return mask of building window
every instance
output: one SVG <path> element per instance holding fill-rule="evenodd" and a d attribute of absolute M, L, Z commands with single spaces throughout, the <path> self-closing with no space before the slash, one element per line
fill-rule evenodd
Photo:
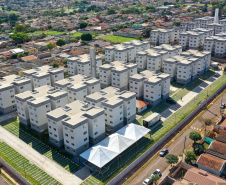
<path fill-rule="evenodd" d="M 83 139 L 85 140 L 83 141 L 87 141 L 87 137 Z"/>
<path fill-rule="evenodd" d="M 86 130 L 83 134 L 85 134 L 83 135 L 87 134 L 87 132 Z"/>

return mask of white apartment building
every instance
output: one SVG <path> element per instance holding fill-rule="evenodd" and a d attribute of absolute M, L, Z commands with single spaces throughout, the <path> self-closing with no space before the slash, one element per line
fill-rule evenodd
<path fill-rule="evenodd" d="M 0 81 L 0 112 L 5 114 L 14 111 L 16 111 L 16 107 L 15 96 L 17 94 L 22 93 L 29 90 L 32 90 L 31 81 L 31 80 L 26 78 L 15 75 L 4 76 Z"/>
<path fill-rule="evenodd" d="M 151 48 L 150 47 L 150 43 L 146 41 L 140 42 L 142 41 L 133 40 L 135 41 L 125 42 L 125 43 L 112 46 L 106 47 L 105 50 L 105 62 L 109 64 L 110 63 L 115 61 L 119 61 L 123 63 L 128 63 L 133 62 L 135 61 L 136 53 L 137 52 Z"/>
<path fill-rule="evenodd" d="M 213 24 L 208 24 L 207 27 L 207 29 L 211 29 L 214 30 L 214 35 L 218 34 L 222 32 L 226 32 L 226 25 L 215 23 L 211 23 Z"/>
<path fill-rule="evenodd" d="M 91 64 L 90 55 L 86 54 L 85 54 L 74 57 L 69 57 L 67 62 L 68 68 L 68 74 L 72 76 L 75 75 L 79 74 L 84 75 L 90 77 L 91 75 Z M 99 66 L 103 65 L 102 64 L 102 57 L 100 56 L 96 56 L 96 74 L 98 78 L 99 76 Z"/>
<path fill-rule="evenodd" d="M 147 50 L 138 52 L 136 56 L 137 69 L 139 73 L 140 72 L 146 70 L 146 69 L 157 72 L 157 73 L 161 71 L 162 71 L 163 60 L 169 57 L 168 51 L 163 51 L 165 50 L 160 51 L 160 50 L 149 49 Z"/>
<path fill-rule="evenodd" d="M 132 122 L 136 119 L 136 97 L 135 93 L 127 91 L 124 91 L 120 92 L 119 89 L 112 87 L 108 87 L 98 92 L 96 92 L 86 97 L 86 102 L 90 105 L 91 105 L 104 108 L 105 112 L 105 122 L 106 130 L 109 134 L 110 133 L 114 132 L 119 129 L 125 124 Z"/>
<path fill-rule="evenodd" d="M 215 56 L 219 56 L 223 57 L 226 56 L 226 33 L 221 33 L 217 34 L 217 35 L 206 38 L 204 44 L 204 51 L 208 51 L 212 53 L 211 54 Z"/>
<path fill-rule="evenodd" d="M 43 66 L 32 69 L 25 71 L 23 71 L 23 76 L 27 78 L 31 79 L 32 84 L 32 88 L 34 89 L 45 85 L 50 85 L 54 87 L 55 86 L 55 82 L 59 80 L 64 79 L 64 71 L 63 69 L 55 68 L 51 67 L 53 66 L 49 66 L 45 65 L 47 66 Z"/>
<path fill-rule="evenodd" d="M 136 60 L 138 71 L 139 72 L 140 72 L 147 69 L 153 71 L 154 71 L 157 73 L 161 71 L 162 72 L 164 72 L 164 66 L 163 60 L 168 59 L 166 58 L 172 57 L 178 55 L 180 55 L 182 51 L 182 47 L 177 45 L 173 46 L 166 44 L 162 44 L 162 45 L 154 47 L 153 49 L 149 49 L 144 51 L 141 51 L 137 53 Z"/>
<path fill-rule="evenodd" d="M 79 101 L 75 101 L 66 105 L 65 108 L 59 108 L 47 113 L 48 127 L 49 137 L 51 143 L 59 147 L 65 146 L 65 150 L 74 155 L 77 155 L 88 148 L 89 144 L 93 145 L 99 142 L 105 138 L 105 132 L 104 109 L 97 107 L 91 106 L 89 107 L 86 103 Z"/>
<path fill-rule="evenodd" d="M 43 86 L 41 87 L 36 89 L 32 92 L 33 91 L 27 91 L 23 93 L 21 93 L 15 96 L 18 114 L 20 122 L 25 125 L 31 125 L 31 128 L 38 132 L 42 132 L 46 130 L 47 130 L 47 122 L 46 113 L 57 108 L 62 107 L 63 107 L 68 103 L 67 92 L 59 90 L 55 90 L 50 86 Z"/>
<path fill-rule="evenodd" d="M 195 18 L 194 21 L 198 26 L 198 28 L 202 28 L 207 29 L 208 28 L 207 25 L 213 23 L 214 21 L 214 17 L 207 16 L 205 17 L 199 18 Z"/>
<path fill-rule="evenodd" d="M 222 25 L 226 25 L 226 19 L 223 19 L 218 22 Z"/>
<path fill-rule="evenodd" d="M 121 90 L 128 90 L 128 84 L 129 76 L 130 76 L 137 73 L 137 64 L 132 63 L 126 64 L 121 63 L 123 62 L 116 61 L 114 62 L 109 63 L 111 64 L 105 64 L 101 66 L 100 67 L 100 78 L 101 88 L 105 88 L 109 86 L 112 86 L 120 89 Z"/>
<path fill-rule="evenodd" d="M 136 40 L 132 40 L 132 41 L 121 43 L 125 46 L 134 46 L 135 48 L 135 53 L 140 52 L 138 51 L 143 51 L 149 49 L 150 49 L 150 42 L 148 41 L 142 41 Z"/>
<path fill-rule="evenodd" d="M 199 24 L 198 24 L 194 22 L 181 22 L 180 27 L 180 31 L 183 32 L 190 31 L 199 27 Z"/>
<path fill-rule="evenodd" d="M 189 83 L 197 78 L 197 74 L 201 74 L 197 72 L 200 72 L 200 63 L 203 64 L 202 61 L 200 61 L 198 57 L 193 57 L 191 53 L 190 55 L 184 54 L 186 55 L 176 56 L 172 58 L 169 58 L 164 61 L 164 72 L 170 75 L 170 77 L 171 81 L 176 80 L 178 84 L 179 83 L 181 84 L 185 84 Z"/>
<path fill-rule="evenodd" d="M 178 41 L 179 40 L 179 36 L 180 30 L 178 29 L 159 29 L 155 30 L 152 30 L 150 36 L 152 46 L 153 45 L 158 46 L 156 45 L 167 44 L 171 44 Z"/>
<path fill-rule="evenodd" d="M 214 32 L 213 30 L 209 30 L 198 28 L 190 31 L 182 32 L 180 33 L 179 44 L 184 49 L 199 49 L 203 47 L 205 38 L 208 37 L 212 36 Z"/>
<path fill-rule="evenodd" d="M 68 95 L 68 102 L 70 103 L 76 100 L 84 101 L 86 100 L 86 96 L 95 92 L 101 91 L 100 90 L 100 80 L 99 80 L 95 78 L 89 77 L 82 75 L 79 74 L 71 77 L 68 79 L 64 79 L 57 82 L 56 81 L 55 88 L 55 89 L 59 89 L 62 90 L 67 91 Z"/>
<path fill-rule="evenodd" d="M 187 50 L 187 51 L 182 53 L 181 56 L 183 56 L 189 58 L 196 58 L 198 59 L 197 74 L 200 75 L 201 75 L 207 72 L 208 71 L 209 71 L 211 56 L 211 52 L 205 51 L 200 52 L 196 50 Z"/>
<path fill-rule="evenodd" d="M 179 45 L 173 45 L 173 46 L 166 44 L 162 44 L 162 45 L 154 47 L 153 49 L 157 51 L 167 51 L 168 53 L 168 57 L 172 57 L 178 55 L 180 55 L 182 52 L 182 47 Z"/>
<path fill-rule="evenodd" d="M 157 105 L 163 100 L 169 97 L 170 87 L 170 76 L 169 74 L 161 73 L 156 74 L 152 71 L 146 70 L 138 74 L 132 75 L 130 78 L 129 83 L 130 91 L 136 93 L 136 98 L 148 101 L 151 106 L 155 106 Z"/>

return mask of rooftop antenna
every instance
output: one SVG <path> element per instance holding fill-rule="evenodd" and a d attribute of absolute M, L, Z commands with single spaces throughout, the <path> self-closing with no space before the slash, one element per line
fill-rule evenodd
<path fill-rule="evenodd" d="M 217 7 L 215 10 L 214 23 L 219 23 L 219 9 Z"/>

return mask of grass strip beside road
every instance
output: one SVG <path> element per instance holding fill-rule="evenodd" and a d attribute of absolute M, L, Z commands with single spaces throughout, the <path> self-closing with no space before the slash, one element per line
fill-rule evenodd
<path fill-rule="evenodd" d="M 6 182 L 7 180 L 7 183 L 13 185 L 17 185 L 15 183 L 11 181 L 11 179 L 7 177 L 7 173 L 6 175 L 1 169 L 0 172 L 0 176 L 2 176 L 3 180 L 4 178 Z"/>
<path fill-rule="evenodd" d="M 41 169 L 35 165 L 31 163 L 24 157 L 15 150 L 5 143 L 1 141 L 0 146 L 1 150 L 0 151 L 0 156 L 17 171 L 24 177 L 32 184 L 39 185 L 39 184 L 42 185 L 49 184 L 60 185 L 60 183 L 48 174 Z"/>

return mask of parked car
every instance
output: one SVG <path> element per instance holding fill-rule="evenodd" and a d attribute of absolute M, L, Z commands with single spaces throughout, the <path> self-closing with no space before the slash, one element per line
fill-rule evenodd
<path fill-rule="evenodd" d="M 225 109 L 226 106 L 225 103 L 222 103 L 220 107 L 221 109 Z"/>
<path fill-rule="evenodd" d="M 143 183 L 143 185 L 151 185 L 152 184 L 151 179 L 151 177 L 149 177 L 145 179 Z"/>
<path fill-rule="evenodd" d="M 214 76 L 215 77 L 219 77 L 221 75 L 219 73 L 215 73 Z"/>
<path fill-rule="evenodd" d="M 169 98 L 166 99 L 166 102 L 172 104 L 176 104 L 177 102 L 173 99 L 169 97 Z"/>
<path fill-rule="evenodd" d="M 168 155 L 168 151 L 169 152 L 167 148 L 164 148 L 160 153 L 160 157 L 164 157 L 167 153 Z"/>
<path fill-rule="evenodd" d="M 159 175 L 161 178 L 162 173 L 161 175 L 161 170 L 160 169 L 156 169 L 154 173 L 152 174 L 150 178 L 154 175 Z"/>

